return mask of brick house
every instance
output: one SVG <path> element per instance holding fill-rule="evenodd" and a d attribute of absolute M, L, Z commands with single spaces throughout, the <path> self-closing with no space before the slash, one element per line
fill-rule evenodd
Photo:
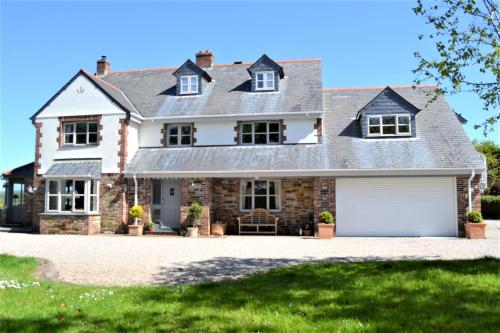
<path fill-rule="evenodd" d="M 36 148 L 32 197 L 33 227 L 43 233 L 74 233 L 83 234 L 126 231 L 129 207 L 136 202 L 144 207 L 145 214 L 141 222 L 154 221 L 164 230 L 174 230 L 185 224 L 187 207 L 193 202 L 201 203 L 204 210 L 201 234 L 210 234 L 210 222 L 223 215 L 227 219 L 229 232 L 237 232 L 236 218 L 256 208 L 264 208 L 279 218 L 278 234 L 296 234 L 303 223 L 318 220 L 319 211 L 328 210 L 336 215 L 337 235 L 342 236 L 461 236 L 464 232 L 464 214 L 469 209 L 480 210 L 480 185 L 485 166 L 482 156 L 475 151 L 456 116 L 443 97 L 427 104 L 433 86 L 332 89 L 322 87 L 321 61 L 317 59 L 276 61 L 265 55 L 252 63 L 215 64 L 211 51 L 199 51 L 194 62 L 188 59 L 181 67 L 134 70 L 112 70 L 106 57 L 98 60 L 96 74 L 81 70 L 31 118 L 36 130 Z"/>

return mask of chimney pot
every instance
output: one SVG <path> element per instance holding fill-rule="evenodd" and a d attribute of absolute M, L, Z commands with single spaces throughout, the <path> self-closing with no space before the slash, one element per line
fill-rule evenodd
<path fill-rule="evenodd" d="M 97 62 L 97 66 L 96 75 L 99 76 L 103 76 L 107 75 L 110 71 L 110 64 L 107 60 L 106 56 L 104 54 Z"/>
<path fill-rule="evenodd" d="M 204 51 L 200 50 L 197 54 L 196 52 L 196 63 L 199 67 L 204 68 L 212 68 L 214 63 L 214 56 L 210 49 L 208 49 Z"/>

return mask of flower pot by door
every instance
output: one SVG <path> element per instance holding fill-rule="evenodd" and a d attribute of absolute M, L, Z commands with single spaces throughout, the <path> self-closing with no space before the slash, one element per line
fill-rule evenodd
<path fill-rule="evenodd" d="M 197 227 L 188 227 L 187 230 L 186 236 L 189 237 L 198 237 L 198 232 L 199 228 Z"/>
<path fill-rule="evenodd" d="M 226 232 L 226 226 L 228 225 L 221 223 L 215 223 L 211 224 L 211 234 L 213 235 L 220 236 L 224 236 Z"/>
<path fill-rule="evenodd" d="M 335 224 L 330 224 L 318 223 L 318 229 L 319 239 L 332 239 L 335 235 Z"/>
<path fill-rule="evenodd" d="M 141 236 L 143 233 L 143 225 L 128 225 L 129 235 L 134 236 Z"/>
<path fill-rule="evenodd" d="M 469 239 L 484 239 L 485 237 L 485 232 L 486 224 L 484 223 L 465 223 L 466 237 Z"/>
<path fill-rule="evenodd" d="M 307 237 L 312 236 L 312 230 L 307 229 L 303 229 L 303 236 Z"/>

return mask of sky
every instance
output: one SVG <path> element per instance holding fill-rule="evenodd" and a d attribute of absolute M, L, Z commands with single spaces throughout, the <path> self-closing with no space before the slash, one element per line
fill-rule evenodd
<path fill-rule="evenodd" d="M 230 1 L 218 2 L 168 1 L 142 2 L 122 1 L 100 2 L 39 1 L 33 2 L 0 0 L 0 172 L 34 160 L 35 131 L 29 118 L 69 80 L 81 67 L 95 73 L 96 60 L 106 54 L 113 70 L 178 66 L 201 49 L 211 49 L 215 55 L 215 63 L 231 63 L 235 61 L 256 61 L 264 52 L 275 60 L 313 58 L 322 58 L 324 87 L 356 87 L 398 85 L 412 85 L 415 76 L 412 72 L 417 62 L 412 53 L 418 50 L 422 53 L 432 52 L 432 44 L 418 40 L 418 34 L 431 31 L 412 11 L 415 1 L 330 1 L 256 2 Z M 485 140 L 482 130 L 474 130 L 472 126 L 487 118 L 481 103 L 474 95 L 464 93 L 447 98 L 452 107 L 469 121 L 464 128 L 471 139 Z M 487 139 L 500 142 L 500 130 L 498 125 Z"/>

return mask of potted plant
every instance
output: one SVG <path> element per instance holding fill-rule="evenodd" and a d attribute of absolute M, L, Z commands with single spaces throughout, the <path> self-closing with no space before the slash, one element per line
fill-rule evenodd
<path fill-rule="evenodd" d="M 145 222 L 143 229 L 145 231 L 154 231 L 155 229 L 155 223 L 151 221 L 150 221 L 146 223 Z"/>
<path fill-rule="evenodd" d="M 308 222 L 304 224 L 302 228 L 302 235 L 306 237 L 309 237 L 313 235 L 313 224 L 309 222 Z"/>
<path fill-rule="evenodd" d="M 187 216 L 189 220 L 190 224 L 188 225 L 187 230 L 186 236 L 191 237 L 198 237 L 199 231 L 198 233 L 201 217 L 202 219 L 203 213 L 203 208 L 199 203 L 195 202 L 191 204 L 191 205 L 188 209 Z"/>
<path fill-rule="evenodd" d="M 483 218 L 481 213 L 477 211 L 471 211 L 467 213 L 466 218 L 467 222 L 465 223 L 466 237 L 469 239 L 485 239 L 485 229 L 486 225 L 483 221 Z"/>
<path fill-rule="evenodd" d="M 135 205 L 133 206 L 132 206 L 129 212 L 130 217 L 133 218 L 133 223 L 128 226 L 129 231 L 129 235 L 135 236 L 139 236 L 142 235 L 143 231 L 143 227 L 142 225 L 138 223 L 138 219 L 142 218 L 143 214 L 143 208 L 139 205 Z"/>
<path fill-rule="evenodd" d="M 335 227 L 333 215 L 328 211 L 324 211 L 319 214 L 319 218 L 318 229 L 319 239 L 330 239 L 334 237 L 335 233 L 334 227 Z"/>

